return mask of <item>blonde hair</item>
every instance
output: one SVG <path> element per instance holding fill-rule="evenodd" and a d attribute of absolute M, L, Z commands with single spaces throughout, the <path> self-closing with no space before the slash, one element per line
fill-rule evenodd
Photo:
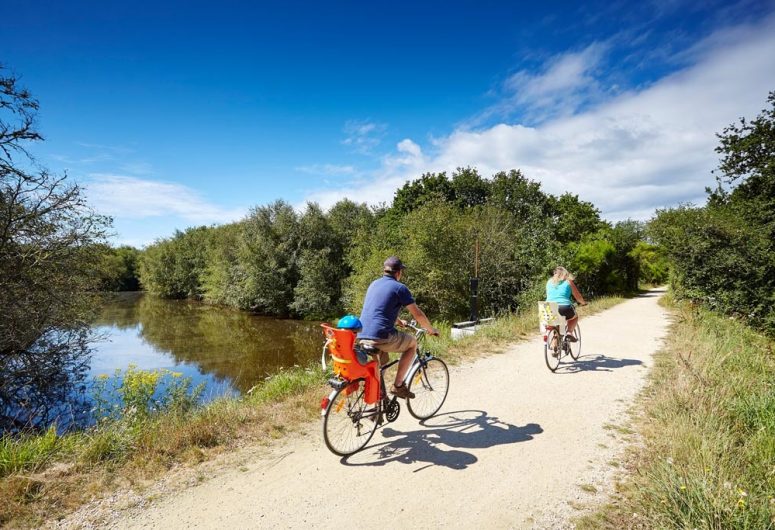
<path fill-rule="evenodd" d="M 554 285 L 556 285 L 561 282 L 567 280 L 571 281 L 575 279 L 575 278 L 568 270 L 561 266 L 557 266 L 554 270 L 553 276 L 551 280 Z"/>

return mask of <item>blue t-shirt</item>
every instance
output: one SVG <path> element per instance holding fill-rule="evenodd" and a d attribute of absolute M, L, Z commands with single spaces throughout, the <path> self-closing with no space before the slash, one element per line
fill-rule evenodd
<path fill-rule="evenodd" d="M 402 307 L 415 303 L 414 299 L 406 286 L 389 275 L 385 275 L 372 282 L 367 290 L 361 315 L 362 330 L 358 335 L 358 339 L 369 339 L 374 340 L 387 338 L 394 329 L 395 322 Z"/>
<path fill-rule="evenodd" d="M 572 305 L 571 298 L 571 288 L 569 282 L 566 280 L 560 282 L 555 285 L 550 278 L 546 285 L 546 301 L 551 302 L 555 302 L 561 305 Z"/>

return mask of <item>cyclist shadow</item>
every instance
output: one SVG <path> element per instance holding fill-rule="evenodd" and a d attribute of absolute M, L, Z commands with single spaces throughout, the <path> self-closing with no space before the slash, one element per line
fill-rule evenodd
<path fill-rule="evenodd" d="M 502 422 L 496 417 L 488 416 L 485 411 L 475 410 L 466 410 L 440 414 L 420 423 L 427 429 L 402 432 L 388 426 L 381 430 L 382 436 L 392 440 L 372 445 L 355 455 L 342 458 L 341 463 L 351 466 L 381 466 L 393 462 L 408 464 L 427 462 L 428 466 L 415 470 L 415 472 L 430 466 L 442 466 L 457 470 L 464 469 L 478 461 L 476 455 L 459 449 L 479 449 L 531 440 L 534 436 L 543 432 L 540 425 L 533 423 L 517 426 Z M 441 446 L 452 448 L 447 450 Z"/>
<path fill-rule="evenodd" d="M 587 356 L 581 356 L 578 360 L 567 364 L 563 364 L 556 370 L 555 374 L 565 374 L 576 373 L 586 371 L 602 371 L 609 372 L 619 368 L 638 365 L 643 365 L 642 361 L 634 359 L 618 359 L 599 354 L 593 357 Z"/>

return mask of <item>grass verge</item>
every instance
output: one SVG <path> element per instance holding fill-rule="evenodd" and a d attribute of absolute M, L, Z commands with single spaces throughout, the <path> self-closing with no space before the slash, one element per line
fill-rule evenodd
<path fill-rule="evenodd" d="M 655 358 L 655 364 L 634 420 L 643 442 L 628 451 L 626 478 L 618 486 L 612 503 L 579 521 L 579 528 L 678 528 L 733 529 L 775 528 L 775 360 L 771 340 L 738 322 L 683 303 L 673 303 L 667 300 L 676 316 L 664 349 Z"/>
<path fill-rule="evenodd" d="M 286 369 L 256 386 L 250 394 L 239 398 L 220 399 L 193 410 L 171 410 L 158 414 L 113 420 L 86 431 L 59 435 L 53 429 L 41 434 L 18 437 L 0 436 L 0 527 L 18 528 L 37 527 L 46 520 L 60 518 L 87 502 L 123 487 L 141 486 L 176 465 L 192 465 L 209 459 L 220 453 L 249 444 L 267 444 L 296 430 L 319 413 L 320 398 L 328 392 L 324 375 L 318 367 Z M 455 342 L 450 339 L 450 325 L 440 325 L 441 337 L 428 339 L 427 346 L 452 364 L 503 351 L 509 344 L 534 337 L 537 331 L 537 318 L 532 308 L 527 312 L 503 316 L 473 335 Z M 623 297 L 603 297 L 578 310 L 582 318 L 609 308 L 623 301 Z M 136 373 L 141 378 L 146 374 Z"/>

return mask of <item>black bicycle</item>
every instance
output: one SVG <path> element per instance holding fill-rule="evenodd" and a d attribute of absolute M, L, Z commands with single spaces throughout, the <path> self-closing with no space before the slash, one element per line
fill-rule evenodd
<path fill-rule="evenodd" d="M 322 409 L 323 419 L 323 434 L 326 445 L 335 455 L 346 456 L 353 454 L 366 446 L 379 426 L 386 422 L 394 422 L 399 416 L 401 409 L 397 396 L 389 397 L 385 385 L 385 371 L 400 361 L 396 359 L 380 367 L 379 398 L 376 403 L 368 404 L 364 401 L 367 382 L 365 377 L 350 381 L 337 376 L 329 380 L 329 384 L 333 389 Z M 414 321 L 407 326 L 415 331 L 418 345 L 417 352 L 403 382 L 416 397 L 407 400 L 407 407 L 411 415 L 420 420 L 430 418 L 440 410 L 447 396 L 449 385 L 449 374 L 447 366 L 444 361 L 422 348 L 422 340 L 425 335 L 425 330 L 418 327 Z M 369 351 L 361 348 L 361 353 L 379 358 L 379 350 Z"/>
<path fill-rule="evenodd" d="M 545 359 L 547 366 L 552 372 L 556 371 L 564 357 L 569 355 L 574 361 L 579 358 L 581 350 L 581 336 L 579 323 L 577 322 L 572 334 L 562 333 L 559 326 L 547 326 L 546 331 L 544 349 Z M 575 341 L 570 340 L 569 337 L 575 338 Z"/>

